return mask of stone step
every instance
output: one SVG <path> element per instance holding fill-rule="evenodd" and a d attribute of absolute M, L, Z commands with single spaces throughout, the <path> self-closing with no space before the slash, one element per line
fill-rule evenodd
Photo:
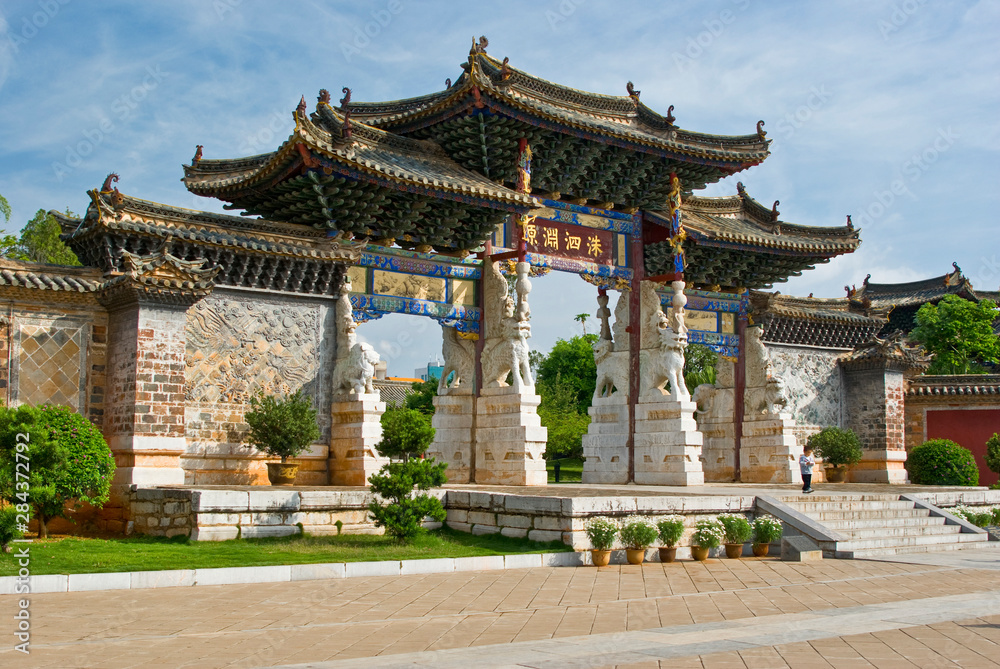
<path fill-rule="evenodd" d="M 883 528 L 916 528 L 931 526 L 940 526 L 944 524 L 944 520 L 939 517 L 931 517 L 925 513 L 925 515 L 909 517 L 875 518 L 848 518 L 823 520 L 821 524 L 842 533 L 856 529 Z"/>
<path fill-rule="evenodd" d="M 859 502 L 882 501 L 899 501 L 899 494 L 868 494 L 846 495 L 823 495 L 814 493 L 807 496 L 802 494 L 797 494 L 793 496 L 784 496 L 779 499 L 787 504 L 792 505 L 799 501 L 810 502 Z"/>
<path fill-rule="evenodd" d="M 916 546 L 894 547 L 887 547 L 871 549 L 862 549 L 851 551 L 839 551 L 830 557 L 845 558 L 859 558 L 876 557 L 886 555 L 891 555 L 936 552 L 983 548 L 985 547 L 986 539 L 981 539 L 977 541 L 968 541 L 938 544 L 928 544 Z M 970 534 L 965 536 L 979 536 Z"/>
<path fill-rule="evenodd" d="M 901 549 L 930 545 L 944 545 L 956 543 L 982 542 L 986 540 L 986 535 L 970 534 L 930 535 L 917 535 L 850 540 L 845 542 L 837 542 L 836 547 L 837 553 L 841 552 L 888 548 Z"/>
<path fill-rule="evenodd" d="M 918 537 L 938 535 L 955 535 L 961 533 L 961 528 L 956 525 L 937 524 L 917 528 L 905 526 L 901 527 L 878 527 L 858 529 L 832 528 L 843 534 L 849 535 L 851 541 L 882 537 L 894 540 L 900 537 Z"/>
<path fill-rule="evenodd" d="M 825 511 L 842 511 L 881 510 L 886 511 L 911 509 L 915 507 L 913 502 L 901 500 L 889 500 L 842 502 L 834 501 L 829 502 L 821 501 L 804 500 L 788 504 L 803 513 L 810 515 L 814 512 Z"/>
<path fill-rule="evenodd" d="M 878 520 L 886 520 L 892 518 L 908 518 L 929 517 L 929 510 L 923 509 L 909 508 L 911 509 L 899 509 L 890 511 L 882 510 L 864 510 L 842 511 L 837 510 L 817 511 L 798 510 L 802 513 L 819 522 L 824 524 L 832 521 L 850 519 L 865 520 L 869 519 Z"/>

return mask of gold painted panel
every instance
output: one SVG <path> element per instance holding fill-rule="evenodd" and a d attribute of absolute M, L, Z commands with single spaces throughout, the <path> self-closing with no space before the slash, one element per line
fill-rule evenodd
<path fill-rule="evenodd" d="M 718 332 L 718 320 L 717 313 L 709 311 L 685 310 L 685 323 L 689 329 L 708 332 Z"/>
<path fill-rule="evenodd" d="M 476 302 L 475 287 L 475 281 L 454 279 L 452 282 L 452 303 L 456 305 L 469 306 L 474 306 Z"/>
<path fill-rule="evenodd" d="M 621 267 L 627 266 L 627 237 L 623 234 L 617 234 L 617 265 Z"/>
<path fill-rule="evenodd" d="M 348 267 L 347 275 L 351 284 L 351 288 L 352 292 L 361 293 L 367 292 L 367 268 L 355 265 Z"/>
<path fill-rule="evenodd" d="M 427 277 L 375 270 L 373 292 L 377 294 L 444 302 L 446 293 L 446 280 L 442 278 Z"/>
<path fill-rule="evenodd" d="M 736 329 L 735 324 L 735 317 L 736 319 L 735 313 L 725 312 L 721 314 L 722 333 L 727 334 L 735 334 Z"/>

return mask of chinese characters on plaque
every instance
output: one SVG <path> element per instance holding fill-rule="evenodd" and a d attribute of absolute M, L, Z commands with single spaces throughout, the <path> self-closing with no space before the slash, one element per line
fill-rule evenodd
<path fill-rule="evenodd" d="M 579 260 L 584 260 L 600 264 L 613 264 L 613 233 L 609 231 L 582 227 L 544 219 L 536 219 L 525 225 L 523 232 L 528 252 Z"/>

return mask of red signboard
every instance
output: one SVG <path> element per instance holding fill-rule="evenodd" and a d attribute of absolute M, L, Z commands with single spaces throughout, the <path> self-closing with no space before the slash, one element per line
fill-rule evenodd
<path fill-rule="evenodd" d="M 599 230 L 546 219 L 534 219 L 525 225 L 523 233 L 527 248 L 527 252 L 570 259 L 587 261 L 605 265 L 613 265 L 613 231 Z"/>

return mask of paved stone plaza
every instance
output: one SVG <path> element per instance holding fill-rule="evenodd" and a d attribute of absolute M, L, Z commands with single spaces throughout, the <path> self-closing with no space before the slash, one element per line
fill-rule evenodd
<path fill-rule="evenodd" d="M 150 590 L 39 594 L 32 596 L 32 655 L 27 659 L 7 647 L 0 652 L 3 667 L 99 667 L 105 669 L 133 667 L 509 667 L 875 667 L 1000 667 L 1000 550 L 983 549 L 878 560 L 829 560 L 812 563 L 789 563 L 770 558 L 591 568 L 548 568 Z M 0 610 L 11 612 L 15 596 L 0 597 Z"/>

